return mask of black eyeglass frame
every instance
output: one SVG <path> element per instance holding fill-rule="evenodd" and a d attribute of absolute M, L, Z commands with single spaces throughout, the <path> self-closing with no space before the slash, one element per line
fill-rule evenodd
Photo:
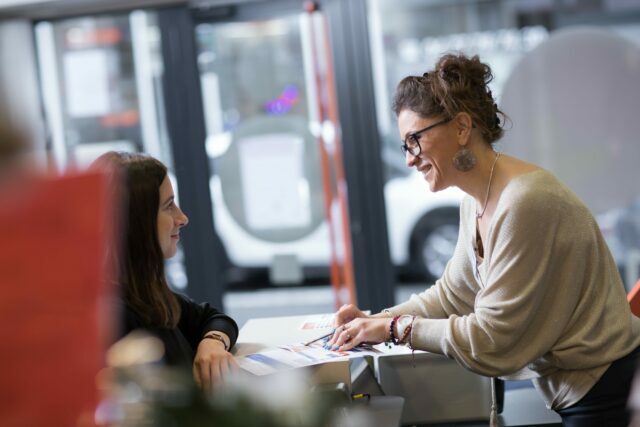
<path fill-rule="evenodd" d="M 403 154 L 406 158 L 406 153 L 409 152 L 413 157 L 418 156 L 421 152 L 420 140 L 419 138 L 420 134 L 424 133 L 440 125 L 445 124 L 452 120 L 452 118 L 448 118 L 440 121 L 436 123 L 414 132 L 408 135 L 407 136 L 400 147 Z M 415 145 L 411 146 L 408 145 L 406 141 L 411 139 Z M 415 151 L 417 146 L 417 153 L 412 152 Z"/>

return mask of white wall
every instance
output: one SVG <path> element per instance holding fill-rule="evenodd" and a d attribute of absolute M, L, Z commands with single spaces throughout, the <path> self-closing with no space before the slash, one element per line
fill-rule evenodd
<path fill-rule="evenodd" d="M 0 107 L 5 110 L 13 125 L 18 127 L 27 132 L 35 148 L 41 149 L 45 148 L 45 139 L 44 126 L 39 95 L 35 50 L 31 22 L 24 20 L 12 20 L 8 21 L 0 21 Z"/>
<path fill-rule="evenodd" d="M 0 0 L 0 19 L 26 18 L 37 19 L 45 19 L 71 15 L 91 14 L 116 10 L 131 9 L 181 3 L 187 3 L 189 0 Z M 214 3 L 220 0 L 213 0 Z"/>
<path fill-rule="evenodd" d="M 40 4 L 53 3 L 58 0 L 3 0 L 0 3 L 0 8 L 10 8 L 19 6 L 21 7 L 27 5 Z"/>

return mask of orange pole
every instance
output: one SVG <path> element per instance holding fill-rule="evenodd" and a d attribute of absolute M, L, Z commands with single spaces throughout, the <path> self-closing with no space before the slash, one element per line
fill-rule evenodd
<path fill-rule="evenodd" d="M 337 257 L 337 251 L 335 229 L 331 207 L 333 199 L 333 195 L 331 179 L 330 161 L 322 134 L 319 135 L 318 140 L 321 161 L 321 165 L 323 188 L 325 215 L 328 226 L 330 245 L 330 266 L 331 282 L 334 293 L 334 302 L 336 309 L 340 307 L 341 303 L 341 284 L 342 282 L 340 266 Z M 320 123 L 324 123 L 324 108 L 320 95 L 322 92 L 322 83 L 317 59 L 318 55 L 315 42 L 315 35 L 313 18 L 315 10 L 315 5 L 307 6 L 307 11 L 309 14 L 309 23 L 314 76 L 316 90 L 318 94 L 317 99 L 317 104 L 319 116 L 318 118 Z"/>
<path fill-rule="evenodd" d="M 343 287 L 347 289 L 348 295 L 348 302 L 356 304 L 356 298 L 351 239 L 347 200 L 347 188 L 344 176 L 344 166 L 343 162 L 336 92 L 331 51 L 328 36 L 328 25 L 323 15 L 319 14 L 318 17 L 321 21 L 321 35 L 324 46 L 323 52 L 327 71 L 326 75 L 327 115 L 329 120 L 334 126 L 335 132 L 333 164 L 336 172 L 337 192 L 342 230 L 342 242 L 344 246 L 344 257 L 343 264 L 339 266 L 341 280 L 337 284 L 332 280 L 336 297 L 336 309 L 344 302 L 341 291 Z M 328 202 L 329 212 L 327 216 L 330 223 L 330 229 L 332 244 L 332 271 L 334 268 L 334 263 L 338 264 L 336 253 L 333 219 L 330 210 L 330 206 L 333 195 L 330 188 L 328 194 L 332 197 Z M 321 90 L 322 86 L 318 64 L 314 61 L 314 71 L 316 79 L 317 88 Z M 315 36 L 313 17 L 315 9 L 309 8 L 312 32 Z M 323 120 L 325 117 L 325 107 L 318 98 L 318 104 Z M 323 143 L 321 149 L 324 163 L 329 157 Z M 318 55 L 314 37 L 312 47 L 314 60 Z M 330 173 L 328 169 L 322 173 Z"/>
<path fill-rule="evenodd" d="M 330 49 L 328 23 L 322 15 L 323 31 L 327 69 L 327 81 L 328 107 L 329 119 L 336 129 L 334 166 L 335 164 L 338 195 L 342 226 L 342 238 L 345 250 L 344 265 L 344 283 L 348 291 L 349 297 L 349 303 L 356 304 L 357 300 L 355 286 L 355 281 L 353 267 L 352 246 L 350 230 L 350 225 L 347 200 L 348 200 L 348 191 L 344 174 L 344 165 L 343 161 L 338 112 L 336 90 L 333 70 L 332 53 Z"/>

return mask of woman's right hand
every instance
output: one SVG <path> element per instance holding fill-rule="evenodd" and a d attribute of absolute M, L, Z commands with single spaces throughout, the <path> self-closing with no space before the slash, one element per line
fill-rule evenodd
<path fill-rule="evenodd" d="M 238 364 L 232 354 L 226 350 L 226 346 L 224 341 L 203 338 L 200 342 L 197 349 L 192 369 L 194 379 L 199 386 L 206 390 L 210 390 L 217 384 L 222 382 L 233 373 L 237 372 L 239 368 Z M 215 335 L 220 335 L 223 333 L 219 332 Z"/>
<path fill-rule="evenodd" d="M 356 318 L 369 317 L 354 304 L 345 304 L 335 313 L 334 327 L 338 327 L 343 325 L 348 322 Z"/>

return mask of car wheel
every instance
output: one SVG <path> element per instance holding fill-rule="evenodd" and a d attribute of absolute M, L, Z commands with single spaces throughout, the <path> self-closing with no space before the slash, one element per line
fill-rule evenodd
<path fill-rule="evenodd" d="M 457 210 L 449 210 L 445 212 L 441 212 L 436 215 L 430 215 L 421 220 L 420 225 L 416 229 L 414 240 L 414 246 L 412 252 L 413 263 L 419 273 L 428 281 L 432 283 L 441 277 L 444 272 L 446 265 L 453 255 L 457 241 L 459 228 L 459 214 Z"/>

